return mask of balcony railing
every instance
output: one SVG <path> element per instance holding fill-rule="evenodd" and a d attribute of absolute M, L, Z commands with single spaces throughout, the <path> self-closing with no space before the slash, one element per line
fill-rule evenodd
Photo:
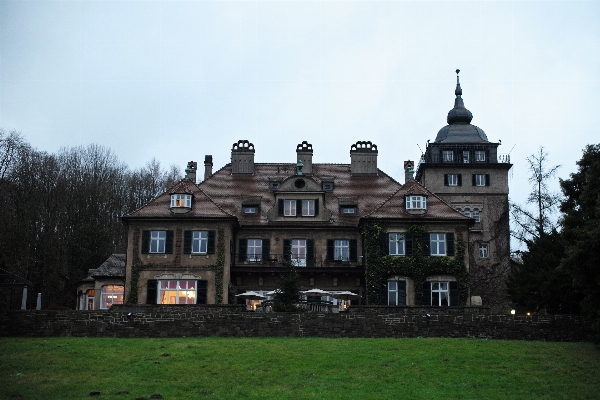
<path fill-rule="evenodd" d="M 438 154 L 424 154 L 421 158 L 417 167 L 417 170 L 421 164 L 429 163 L 436 164 L 461 164 L 468 165 L 466 164 L 474 165 L 487 164 L 491 161 L 487 158 L 481 161 L 476 160 L 472 160 L 466 161 L 461 158 L 443 159 L 442 155 Z M 496 158 L 496 163 L 510 163 L 510 154 L 498 154 Z"/>
<path fill-rule="evenodd" d="M 292 257 L 292 262 L 295 266 L 300 268 L 307 267 L 321 267 L 325 268 L 344 267 L 353 267 L 362 266 L 362 261 L 338 260 L 323 260 L 320 255 L 315 255 L 315 258 L 296 258 Z M 270 254 L 269 257 L 263 257 L 259 255 L 247 255 L 245 260 L 241 261 L 238 254 L 235 254 L 234 262 L 234 266 L 238 267 L 267 266 L 282 266 L 284 262 L 284 258 L 283 254 Z"/>

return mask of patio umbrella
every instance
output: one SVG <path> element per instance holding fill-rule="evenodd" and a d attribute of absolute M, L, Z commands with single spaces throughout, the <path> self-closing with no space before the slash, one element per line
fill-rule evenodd
<path fill-rule="evenodd" d="M 344 292 L 340 292 L 331 294 L 331 297 L 343 300 L 359 299 L 362 297 L 361 296 L 355 293 L 348 291 L 342 291 Z"/>
<path fill-rule="evenodd" d="M 327 292 L 317 288 L 315 288 L 313 289 L 301 292 L 301 293 L 306 296 L 315 296 L 319 297 L 326 296 L 331 296 L 331 292 Z"/>
<path fill-rule="evenodd" d="M 251 291 L 247 291 L 249 292 L 242 293 L 235 296 L 238 297 L 249 300 L 262 300 L 266 299 L 266 296 L 264 296 L 258 293 Z"/>
<path fill-rule="evenodd" d="M 276 289 L 272 291 L 266 293 L 267 296 L 275 296 L 275 295 L 283 293 L 280 289 Z"/>

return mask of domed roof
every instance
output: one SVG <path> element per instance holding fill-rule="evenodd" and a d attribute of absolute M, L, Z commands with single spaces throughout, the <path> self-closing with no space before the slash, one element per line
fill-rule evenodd
<path fill-rule="evenodd" d="M 456 98 L 454 108 L 449 111 L 447 118 L 448 125 L 444 127 L 439 131 L 435 140 L 436 143 L 444 142 L 445 143 L 474 143 L 489 142 L 485 132 L 480 128 L 471 124 L 473 116 L 471 112 L 465 108 L 462 97 L 462 91 L 459 80 L 458 73 L 461 71 L 457 69 L 457 85 L 455 91 Z"/>

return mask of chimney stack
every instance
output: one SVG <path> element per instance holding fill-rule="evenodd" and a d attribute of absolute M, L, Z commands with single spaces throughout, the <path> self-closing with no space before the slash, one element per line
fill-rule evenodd
<path fill-rule="evenodd" d="M 405 180 L 405 184 L 409 182 L 414 180 L 414 162 L 410 160 L 404 162 Z"/>
<path fill-rule="evenodd" d="M 301 142 L 303 143 L 297 145 L 296 154 L 297 152 L 297 164 L 301 161 L 303 165 L 302 170 L 303 175 L 312 175 L 312 160 L 313 152 L 312 145 L 305 141 Z"/>
<path fill-rule="evenodd" d="M 196 183 L 197 162 L 191 161 L 187 163 L 186 171 L 185 169 L 186 174 L 186 178 L 190 179 L 193 183 Z"/>
<path fill-rule="evenodd" d="M 350 154 L 351 156 L 351 175 L 377 175 L 378 171 L 377 166 L 377 157 L 378 153 L 377 146 L 369 141 L 359 141 L 351 146 Z"/>
<path fill-rule="evenodd" d="M 239 140 L 238 142 L 233 144 L 231 156 L 232 174 L 254 174 L 254 145 L 247 140 Z"/>
<path fill-rule="evenodd" d="M 204 180 L 207 180 L 212 174 L 212 170 L 213 164 L 212 159 L 212 155 L 205 155 L 205 159 L 204 164 L 205 167 L 204 172 Z"/>

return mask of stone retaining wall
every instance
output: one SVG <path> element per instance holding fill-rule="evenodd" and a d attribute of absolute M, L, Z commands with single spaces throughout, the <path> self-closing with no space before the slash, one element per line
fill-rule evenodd
<path fill-rule="evenodd" d="M 209 336 L 232 337 L 355 337 L 373 338 L 394 337 L 450 337 L 561 341 L 593 341 L 593 332 L 583 317 L 575 315 L 492 315 L 486 307 L 449 307 L 445 308 L 368 306 L 356 307 L 345 313 L 269 313 L 247 312 L 239 305 L 198 306 L 125 306 L 115 307 L 109 311 L 72 311 L 68 310 L 52 311 L 0 311 L 0 336 L 21 337 L 81 336 L 90 337 L 205 337 Z"/>

